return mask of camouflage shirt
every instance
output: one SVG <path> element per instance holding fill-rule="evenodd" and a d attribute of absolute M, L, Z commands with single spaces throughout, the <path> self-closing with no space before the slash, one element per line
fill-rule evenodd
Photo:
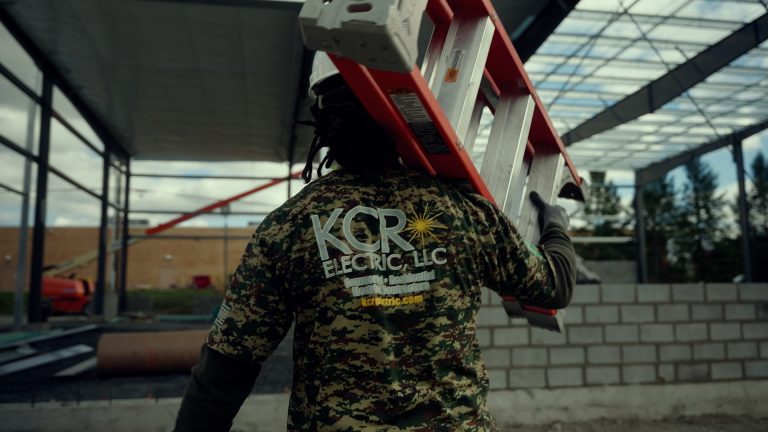
<path fill-rule="evenodd" d="M 532 304 L 552 298 L 554 289 L 545 259 L 535 248 L 527 248 L 508 219 L 486 199 L 412 171 L 395 171 L 373 178 L 337 171 L 316 180 L 272 213 L 259 225 L 236 271 L 207 342 L 210 347 L 226 355 L 251 362 L 264 362 L 294 323 L 294 375 L 289 411 L 289 430 L 369 431 L 495 431 L 495 422 L 486 409 L 488 378 L 476 336 L 476 322 L 483 286 Z"/>

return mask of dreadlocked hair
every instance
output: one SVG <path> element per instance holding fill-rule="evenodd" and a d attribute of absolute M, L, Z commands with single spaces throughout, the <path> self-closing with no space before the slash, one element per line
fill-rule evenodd
<path fill-rule="evenodd" d="M 312 178 L 313 163 L 319 151 L 326 147 L 328 151 L 317 168 L 317 176 L 321 178 L 323 169 L 329 168 L 336 161 L 346 169 L 361 175 L 374 175 L 399 164 L 394 141 L 388 135 L 368 114 L 348 87 L 342 81 L 332 88 L 323 92 L 318 91 L 318 97 L 310 110 L 314 118 L 315 134 L 310 147 L 302 177 L 307 184 Z"/>

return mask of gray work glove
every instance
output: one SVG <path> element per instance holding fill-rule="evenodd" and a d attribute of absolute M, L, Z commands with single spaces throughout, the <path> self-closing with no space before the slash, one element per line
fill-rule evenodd
<path fill-rule="evenodd" d="M 563 231 L 567 230 L 569 225 L 569 217 L 565 209 L 559 206 L 553 206 L 545 202 L 536 191 L 532 191 L 529 196 L 534 205 L 538 211 L 538 220 L 541 234 L 551 224 L 555 224 L 562 228 Z"/>

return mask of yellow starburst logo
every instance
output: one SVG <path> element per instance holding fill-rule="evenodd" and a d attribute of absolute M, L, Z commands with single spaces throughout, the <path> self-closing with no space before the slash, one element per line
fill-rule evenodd
<path fill-rule="evenodd" d="M 423 247 L 425 240 L 429 238 L 436 240 L 439 240 L 433 231 L 440 229 L 449 229 L 446 226 L 438 222 L 437 219 L 443 212 L 432 215 L 429 214 L 429 207 L 428 205 L 422 213 L 417 212 L 411 208 L 412 212 L 414 216 L 408 219 L 405 231 L 412 235 L 411 236 L 408 242 L 412 242 L 415 238 L 419 238 Z"/>

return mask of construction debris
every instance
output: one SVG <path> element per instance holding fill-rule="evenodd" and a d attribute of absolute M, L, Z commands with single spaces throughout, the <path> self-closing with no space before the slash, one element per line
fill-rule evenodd
<path fill-rule="evenodd" d="M 77 356 L 86 353 L 93 352 L 93 348 L 87 345 L 80 344 L 48 353 L 39 355 L 26 359 L 16 361 L 0 366 L 0 376 L 6 375 L 61 360 Z"/>

